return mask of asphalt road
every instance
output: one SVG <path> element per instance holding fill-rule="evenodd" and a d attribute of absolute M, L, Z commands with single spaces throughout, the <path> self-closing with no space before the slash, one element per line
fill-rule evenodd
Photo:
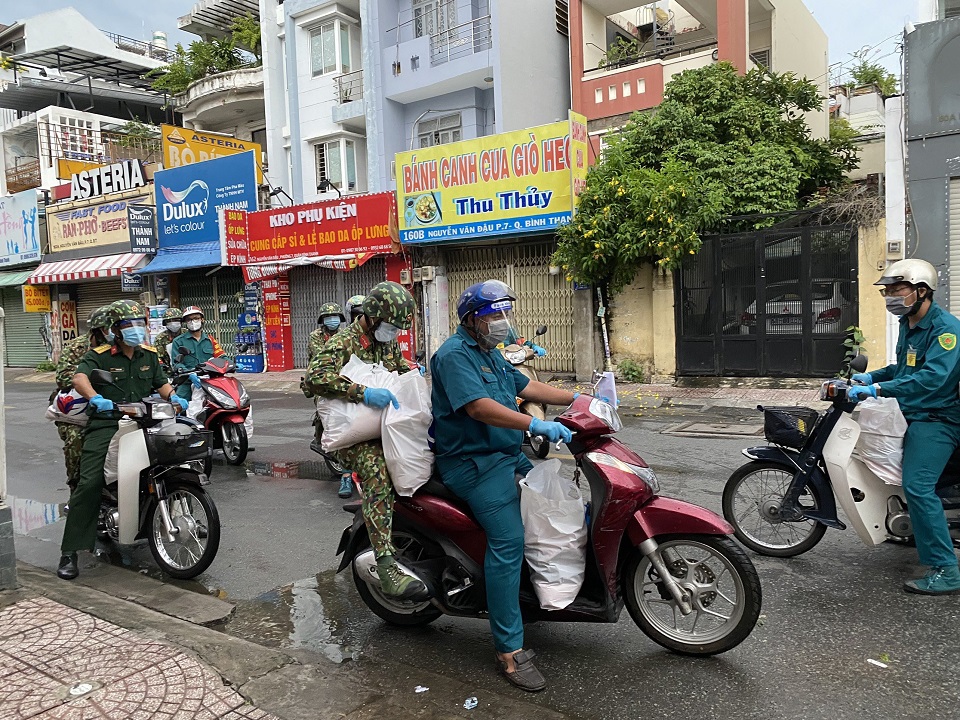
<path fill-rule="evenodd" d="M 818 547 L 798 558 L 780 560 L 750 555 L 761 574 L 764 596 L 761 623 L 740 647 L 712 659 L 693 659 L 671 654 L 644 637 L 625 611 L 617 625 L 532 624 L 526 627 L 526 644 L 539 652 L 539 665 L 550 683 L 547 691 L 526 699 L 583 718 L 698 717 L 780 718 L 957 717 L 960 691 L 954 676 L 960 660 L 960 597 L 925 598 L 903 594 L 900 583 L 918 571 L 914 549 L 887 544 L 867 550 L 851 531 L 830 531 Z M 186 586 L 238 602 L 237 612 L 223 630 L 267 645 L 314 649 L 337 661 L 362 655 L 387 657 L 408 664 L 413 684 L 420 668 L 456 678 L 474 678 L 478 688 L 513 693 L 493 671 L 488 627 L 484 621 L 442 618 L 424 629 L 402 630 L 384 625 L 363 606 L 347 572 L 336 576 L 334 550 L 348 518 L 324 467 L 308 447 L 311 406 L 300 395 L 258 392 L 254 396 L 256 427 L 248 469 L 216 465 L 210 487 L 225 526 L 219 555 L 207 573 Z M 13 381 L 6 386 L 7 450 L 10 489 L 20 530 L 16 548 L 22 560 L 54 569 L 63 525 L 57 507 L 68 499 L 56 428 L 42 419 L 48 388 Z M 659 432 L 682 420 L 716 421 L 716 416 L 671 409 L 624 416 L 626 426 L 620 436 L 656 469 L 664 492 L 718 511 L 725 478 L 741 464 L 743 440 L 672 437 Z M 150 574 L 157 573 L 147 548 L 115 548 L 103 559 Z"/>

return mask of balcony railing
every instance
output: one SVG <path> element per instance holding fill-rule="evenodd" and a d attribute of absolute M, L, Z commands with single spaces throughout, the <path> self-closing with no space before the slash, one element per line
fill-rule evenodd
<path fill-rule="evenodd" d="M 358 100 L 362 100 L 364 91 L 363 86 L 363 70 L 353 72 L 338 76 L 336 79 L 336 84 L 337 100 L 339 104 L 344 104 Z"/>
<path fill-rule="evenodd" d="M 71 125 L 51 123 L 42 121 L 38 123 L 40 143 L 40 156 L 48 165 L 53 166 L 58 159 L 75 160 L 100 164 L 106 164 L 128 159 L 135 159 L 147 163 L 162 161 L 161 139 L 158 130 L 156 135 L 144 135 L 79 127 Z"/>
<path fill-rule="evenodd" d="M 488 50 L 492 47 L 491 17 L 487 15 L 453 27 L 435 34 L 430 37 L 431 65 L 436 66 L 460 58 L 465 57 Z"/>
<path fill-rule="evenodd" d="M 599 72 L 606 72 L 619 69 L 637 64 L 660 60 L 672 59 L 696 53 L 706 49 L 716 47 L 718 43 L 717 37 L 707 37 L 685 43 L 678 43 L 672 42 L 661 45 L 654 50 L 627 56 L 608 63 L 597 69 L 591 68 L 585 71 L 591 74 Z"/>
<path fill-rule="evenodd" d="M 134 53 L 143 56 L 148 57 L 170 63 L 175 60 L 176 54 L 168 49 L 151 43 L 148 43 L 107 31 L 102 31 L 115 45 L 119 49 Z"/>
<path fill-rule="evenodd" d="M 14 168 L 5 170 L 7 189 L 9 193 L 16 193 L 35 188 L 40 187 L 41 183 L 41 174 L 39 161 L 30 161 L 32 162 L 20 163 Z"/>

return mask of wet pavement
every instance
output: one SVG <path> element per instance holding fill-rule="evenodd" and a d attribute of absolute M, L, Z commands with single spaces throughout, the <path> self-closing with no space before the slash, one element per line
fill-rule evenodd
<path fill-rule="evenodd" d="M 759 718 L 858 718 L 870 713 L 911 717 L 950 714 L 960 698 L 953 676 L 960 657 L 960 597 L 926 598 L 905 595 L 899 585 L 918 571 L 914 549 L 890 544 L 867 550 L 851 531 L 830 531 L 817 547 L 801 557 L 782 560 L 751 555 L 763 581 L 764 605 L 760 624 L 739 648 L 713 659 L 692 659 L 669 653 L 644 637 L 625 611 L 616 625 L 533 624 L 526 627 L 526 643 L 538 652 L 538 664 L 550 683 L 547 691 L 524 699 L 581 718 L 675 717 L 682 714 Z M 404 664 L 413 691 L 419 672 L 474 681 L 479 691 L 512 692 L 493 672 L 488 625 L 482 620 L 441 618 L 425 628 L 403 629 L 386 626 L 362 605 L 349 572 L 336 574 L 334 550 L 349 519 L 322 460 L 309 450 L 311 405 L 298 394 L 256 392 L 257 424 L 247 467 L 215 466 L 210 488 L 224 523 L 220 553 L 209 570 L 196 580 L 176 584 L 237 603 L 234 613 L 218 630 L 274 648 L 315 652 L 335 663 L 381 659 Z M 759 416 L 748 409 L 714 408 L 707 415 L 690 406 L 625 410 L 622 438 L 657 470 L 664 492 L 719 511 L 723 482 L 744 460 L 739 451 L 744 445 L 763 443 L 759 438 L 679 437 L 661 433 L 684 422 L 753 427 Z M 17 548 L 20 559 L 42 567 L 55 568 L 66 491 L 56 429 L 41 418 L 45 389 L 14 385 L 7 387 L 10 488 L 21 504 Z M 145 547 L 110 549 L 103 561 L 161 577 Z"/>

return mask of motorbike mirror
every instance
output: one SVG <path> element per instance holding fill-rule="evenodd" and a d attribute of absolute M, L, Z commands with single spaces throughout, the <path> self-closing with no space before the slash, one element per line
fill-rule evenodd
<path fill-rule="evenodd" d="M 91 384 L 95 387 L 113 385 L 113 377 L 111 372 L 100 369 L 96 369 L 91 372 L 90 377 Z"/>
<path fill-rule="evenodd" d="M 861 373 L 865 372 L 868 366 L 868 356 L 864 353 L 858 353 L 850 362 L 850 369 L 857 373 Z"/>
<path fill-rule="evenodd" d="M 181 346 L 178 351 L 178 357 L 182 358 L 183 357 L 190 353 L 189 352 L 186 348 Z"/>
<path fill-rule="evenodd" d="M 422 363 L 425 358 L 425 350 L 421 350 L 416 353 L 415 357 L 415 361 L 422 364 Z"/>
<path fill-rule="evenodd" d="M 538 327 L 536 331 L 535 336 L 541 336 L 545 334 L 546 334 L 547 330 L 548 329 L 546 325 L 542 325 Z"/>

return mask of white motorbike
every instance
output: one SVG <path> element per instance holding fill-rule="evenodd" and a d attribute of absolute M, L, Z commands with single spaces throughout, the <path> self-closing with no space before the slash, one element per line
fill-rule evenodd
<path fill-rule="evenodd" d="M 846 524 L 838 518 L 837 504 L 863 543 L 870 548 L 887 540 L 910 542 L 914 535 L 902 487 L 885 482 L 870 469 L 856 450 L 861 428 L 853 414 L 857 405 L 847 399 L 848 381 L 831 379 L 822 385 L 820 398 L 832 404 L 821 417 L 817 411 L 806 408 L 764 408 L 766 437 L 774 444 L 742 450 L 750 461 L 732 473 L 723 490 L 722 512 L 742 544 L 759 554 L 777 557 L 792 557 L 810 550 L 823 538 L 827 528 L 845 529 Z M 952 535 L 956 538 L 960 529 L 960 498 L 956 491 L 960 481 L 960 450 L 949 462 L 937 485 Z M 868 364 L 865 354 L 852 360 L 852 371 L 863 372 Z"/>
<path fill-rule="evenodd" d="M 203 488 L 209 481 L 203 470 L 212 452 L 212 434 L 195 421 L 177 415 L 175 405 L 152 397 L 136 403 L 117 403 L 114 413 L 119 417 L 119 428 L 112 441 L 105 466 L 107 484 L 102 497 L 98 525 L 98 536 L 122 544 L 132 544 L 145 538 L 157 564 L 170 576 L 183 579 L 195 577 L 208 568 L 218 551 L 221 531 L 219 516 L 213 500 Z M 96 370 L 91 373 L 91 381 L 95 388 L 113 384 L 110 372 Z"/>

